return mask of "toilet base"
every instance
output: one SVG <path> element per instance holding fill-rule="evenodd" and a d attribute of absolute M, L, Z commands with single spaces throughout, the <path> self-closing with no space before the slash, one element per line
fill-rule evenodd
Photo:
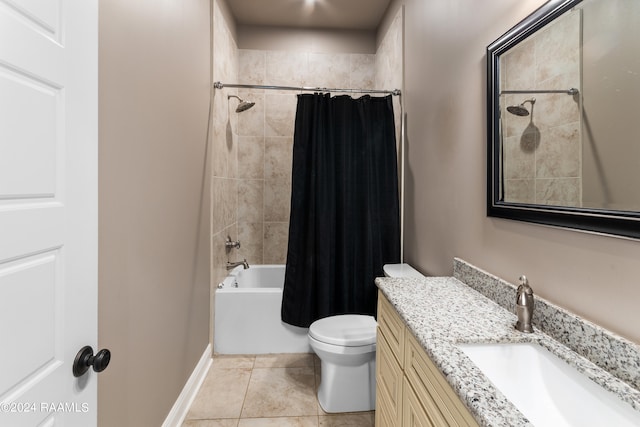
<path fill-rule="evenodd" d="M 318 401 L 323 410 L 328 413 L 335 413 L 369 411 L 375 410 L 375 392 L 376 388 L 375 365 L 375 356 L 368 361 L 358 366 L 341 366 L 331 363 L 327 363 L 321 360 L 321 382 L 318 391 Z"/>

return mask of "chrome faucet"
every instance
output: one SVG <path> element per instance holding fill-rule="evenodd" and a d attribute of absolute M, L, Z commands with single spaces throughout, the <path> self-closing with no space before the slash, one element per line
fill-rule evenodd
<path fill-rule="evenodd" d="M 249 267 L 249 265 L 246 259 L 242 260 L 244 261 L 232 262 L 227 261 L 226 268 L 228 270 L 230 270 L 236 267 L 237 266 L 241 265 L 245 268 L 243 269 L 248 269 Z"/>
<path fill-rule="evenodd" d="M 534 331 L 531 323 L 534 309 L 534 297 L 532 289 L 529 285 L 527 279 L 524 275 L 520 277 L 520 284 L 517 289 L 516 304 L 516 312 L 518 319 L 514 327 L 519 331 L 529 333 L 535 332 Z"/>

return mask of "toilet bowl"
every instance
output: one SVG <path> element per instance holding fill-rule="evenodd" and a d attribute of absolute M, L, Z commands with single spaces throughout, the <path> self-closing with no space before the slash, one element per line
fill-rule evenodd
<path fill-rule="evenodd" d="M 370 411 L 375 409 L 375 395 L 376 383 L 375 374 L 376 328 L 377 324 L 373 316 L 347 314 L 327 317 L 313 322 L 309 328 L 308 336 L 310 345 L 321 361 L 321 380 L 318 392 L 318 401 L 325 412 L 332 413 Z M 408 264 L 392 264 L 384 266 L 385 275 L 389 277 L 424 277 Z"/>
<path fill-rule="evenodd" d="M 311 348 L 318 356 L 321 362 L 321 380 L 318 392 L 318 400 L 324 411 L 330 413 L 368 411 L 375 409 L 375 360 L 376 338 L 376 322 L 373 316 L 363 315 L 336 315 L 317 320 L 311 324 L 308 335 Z"/>

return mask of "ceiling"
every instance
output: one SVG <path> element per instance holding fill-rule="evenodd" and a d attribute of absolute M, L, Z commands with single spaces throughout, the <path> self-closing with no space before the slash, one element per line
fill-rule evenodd
<path fill-rule="evenodd" d="M 249 25 L 339 29 L 366 30 L 375 30 L 380 23 L 391 0 L 226 0 L 229 8 L 236 19 L 238 25 Z"/>

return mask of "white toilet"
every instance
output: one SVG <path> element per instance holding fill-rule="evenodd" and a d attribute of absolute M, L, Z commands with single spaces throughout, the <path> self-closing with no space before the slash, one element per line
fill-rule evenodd
<path fill-rule="evenodd" d="M 323 318 L 312 323 L 308 332 L 310 346 L 321 360 L 321 380 L 318 392 L 318 400 L 324 411 L 330 413 L 370 411 L 375 409 L 375 391 L 376 387 L 375 376 L 376 322 L 372 316 L 347 314 Z M 384 266 L 385 275 L 389 277 L 424 277 L 408 264 L 392 264 Z"/>

